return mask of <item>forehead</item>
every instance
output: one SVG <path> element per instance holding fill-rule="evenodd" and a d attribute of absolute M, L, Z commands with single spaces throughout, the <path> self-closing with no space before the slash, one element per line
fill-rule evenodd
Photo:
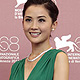
<path fill-rule="evenodd" d="M 28 15 L 32 15 L 36 16 L 41 15 L 49 16 L 49 13 L 47 9 L 42 5 L 33 5 L 29 6 L 25 12 L 25 16 Z"/>

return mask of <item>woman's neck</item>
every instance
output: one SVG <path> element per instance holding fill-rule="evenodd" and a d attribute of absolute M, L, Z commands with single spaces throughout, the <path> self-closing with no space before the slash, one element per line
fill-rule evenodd
<path fill-rule="evenodd" d="M 32 44 L 32 54 L 31 55 L 35 56 L 40 54 L 42 52 L 50 48 L 51 46 L 49 42 L 48 43 L 44 43 L 43 45 L 43 43 L 37 44 Z"/>

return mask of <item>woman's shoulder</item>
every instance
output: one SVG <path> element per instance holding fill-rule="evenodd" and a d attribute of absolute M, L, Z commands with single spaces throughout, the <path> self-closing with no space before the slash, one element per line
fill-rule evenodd
<path fill-rule="evenodd" d="M 65 51 L 58 49 L 56 49 L 56 55 L 58 58 L 62 58 L 67 57 L 67 55 Z"/>
<path fill-rule="evenodd" d="M 12 65 L 12 69 L 16 68 L 17 66 L 17 68 L 25 63 L 25 59 L 27 59 L 26 58 L 22 59 L 18 61 L 17 61 Z"/>
<path fill-rule="evenodd" d="M 55 61 L 56 67 L 59 66 L 60 67 L 64 66 L 68 66 L 68 57 L 66 53 L 62 50 L 55 50 L 58 51 L 56 55 Z"/>
<path fill-rule="evenodd" d="M 56 57 L 55 61 L 54 70 L 55 71 L 54 74 L 55 75 L 59 75 L 59 78 L 58 78 L 55 76 L 54 75 L 54 79 L 57 79 L 61 78 L 63 80 L 65 79 L 68 80 L 67 78 L 68 78 L 69 69 L 69 65 L 68 58 L 67 54 L 66 54 L 63 52 L 59 52 Z M 63 77 L 64 76 L 66 77 Z"/>
<path fill-rule="evenodd" d="M 10 75 L 10 80 L 12 80 L 11 77 L 12 79 L 13 75 L 15 75 L 16 72 L 17 74 L 20 70 L 21 72 L 21 70 L 24 66 L 25 60 L 26 58 L 23 59 L 18 61 L 17 61 L 12 65 Z"/>
<path fill-rule="evenodd" d="M 56 55 L 62 54 L 66 55 L 66 52 L 62 51 L 64 50 L 56 49 L 52 49 L 52 53 L 54 53 L 52 55 L 58 56 Z"/>
<path fill-rule="evenodd" d="M 59 53 L 57 52 L 61 52 L 65 53 L 63 50 L 59 49 L 52 49 L 54 52 Z"/>
<path fill-rule="evenodd" d="M 18 64 L 24 62 L 26 58 L 22 59 L 18 61 L 17 61 L 12 65 Z"/>
<path fill-rule="evenodd" d="M 67 55 L 63 50 L 57 49 L 52 49 L 51 52 L 50 50 L 48 55 L 55 61 L 55 60 L 58 56 L 58 59 L 60 57 L 61 58 L 63 56 L 67 56 Z"/>
<path fill-rule="evenodd" d="M 61 51 L 57 53 L 56 58 L 59 60 L 63 59 L 63 60 L 69 57 L 67 55 L 64 51 L 61 50 Z"/>

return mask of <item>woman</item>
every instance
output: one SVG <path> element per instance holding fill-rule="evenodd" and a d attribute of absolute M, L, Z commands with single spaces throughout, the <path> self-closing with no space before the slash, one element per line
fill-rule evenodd
<path fill-rule="evenodd" d="M 59 12 L 57 7 L 53 1 L 49 0 L 29 0 L 25 3 L 23 13 L 23 27 L 26 37 L 28 38 L 32 45 L 32 51 L 30 55 L 26 58 L 16 62 L 17 63 L 13 64 L 11 71 L 10 79 L 8 80 L 68 80 L 68 59 L 66 54 L 61 50 L 57 50 L 52 48 L 49 41 L 51 34 L 52 31 L 55 30 L 57 23 L 57 17 Z"/>

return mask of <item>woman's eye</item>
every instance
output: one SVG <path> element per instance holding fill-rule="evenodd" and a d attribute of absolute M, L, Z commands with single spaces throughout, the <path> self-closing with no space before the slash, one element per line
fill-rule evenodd
<path fill-rule="evenodd" d="M 39 22 L 45 22 L 45 20 L 43 19 L 39 19 Z"/>
<path fill-rule="evenodd" d="M 29 22 L 33 21 L 30 19 L 25 19 L 25 21 Z"/>

